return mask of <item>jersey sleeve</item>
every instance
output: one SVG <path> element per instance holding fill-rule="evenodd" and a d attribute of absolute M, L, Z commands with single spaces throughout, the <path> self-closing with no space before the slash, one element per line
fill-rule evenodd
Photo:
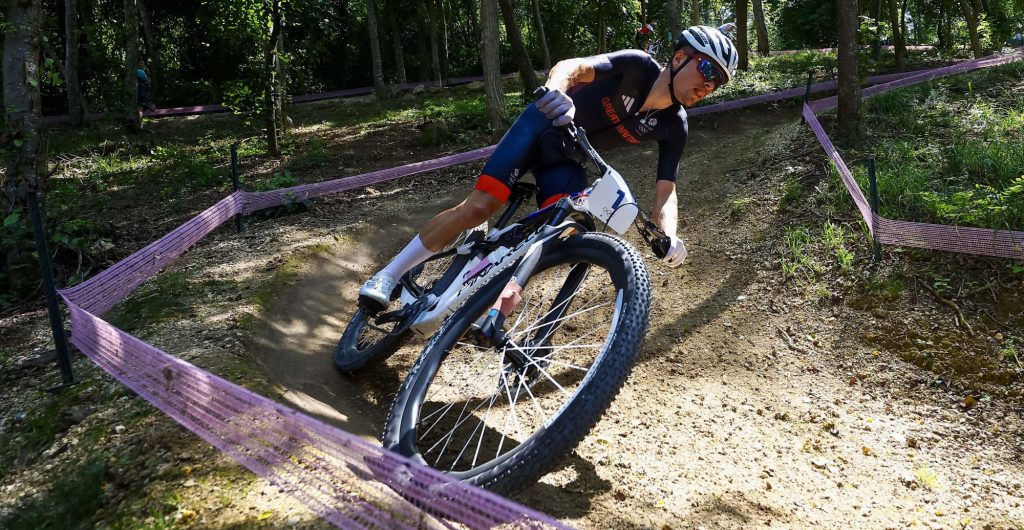
<path fill-rule="evenodd" d="M 688 131 L 687 121 L 683 118 L 677 128 L 673 127 L 671 133 L 658 141 L 659 147 L 659 153 L 656 176 L 657 180 L 664 180 L 675 182 L 677 175 L 679 162 L 681 158 L 685 144 Z"/>
<path fill-rule="evenodd" d="M 639 50 L 626 49 L 590 57 L 590 62 L 595 71 L 595 81 L 598 81 L 627 73 L 643 72 L 647 68 L 653 66 L 658 69 L 656 62 L 647 54 Z"/>

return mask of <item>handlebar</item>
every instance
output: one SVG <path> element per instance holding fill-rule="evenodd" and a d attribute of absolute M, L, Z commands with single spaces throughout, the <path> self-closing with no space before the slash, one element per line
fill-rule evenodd
<path fill-rule="evenodd" d="M 571 121 L 567 125 L 558 127 L 564 134 L 575 149 L 569 156 L 574 160 L 585 166 L 590 162 L 596 166 L 599 174 L 603 174 L 609 166 L 590 144 L 584 129 Z M 659 259 L 663 259 L 667 254 L 671 245 L 671 240 L 643 211 L 639 210 L 640 218 L 635 221 L 635 225 L 644 240 L 650 247 L 652 251 Z M 539 99 L 551 90 L 545 86 L 539 86 L 532 94 L 535 100 Z"/>

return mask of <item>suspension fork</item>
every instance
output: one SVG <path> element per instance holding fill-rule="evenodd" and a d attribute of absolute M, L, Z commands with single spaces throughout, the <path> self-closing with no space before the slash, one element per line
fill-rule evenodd
<path fill-rule="evenodd" d="M 533 274 L 541 257 L 549 245 L 557 243 L 558 238 L 568 227 L 580 231 L 585 231 L 582 226 L 574 222 L 564 223 L 569 211 L 568 199 L 563 198 L 559 202 L 548 225 L 542 228 L 539 234 L 517 266 L 512 276 L 480 325 L 480 332 L 496 346 L 505 344 L 507 340 L 503 327 L 506 319 L 514 310 L 522 300 L 523 285 Z"/>
<path fill-rule="evenodd" d="M 579 288 L 588 276 L 590 268 L 588 264 L 582 262 L 573 265 L 565 281 L 552 302 L 552 308 L 546 315 L 530 343 L 536 347 L 545 347 L 559 326 Z M 534 352 L 541 353 L 539 349 Z"/>

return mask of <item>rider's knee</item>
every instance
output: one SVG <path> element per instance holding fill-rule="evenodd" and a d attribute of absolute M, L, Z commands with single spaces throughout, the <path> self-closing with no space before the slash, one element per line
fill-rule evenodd
<path fill-rule="evenodd" d="M 477 226 L 488 220 L 500 205 L 497 200 L 489 197 L 485 198 L 471 197 L 458 207 L 460 218 L 466 228 L 469 228 Z"/>

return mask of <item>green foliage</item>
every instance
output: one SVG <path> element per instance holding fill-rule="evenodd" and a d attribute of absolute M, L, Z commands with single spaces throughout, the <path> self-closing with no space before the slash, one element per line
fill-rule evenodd
<path fill-rule="evenodd" d="M 799 200 L 803 196 L 804 190 L 803 186 L 797 178 L 788 177 L 784 185 L 783 195 L 779 198 L 778 209 L 780 212 Z"/>
<path fill-rule="evenodd" d="M 1003 359 L 1009 363 L 1020 363 L 1020 349 L 1013 339 L 1008 339 L 1004 345 L 1000 349 Z"/>
<path fill-rule="evenodd" d="M 832 253 L 841 270 L 848 273 L 852 271 L 854 257 L 854 253 L 846 248 L 846 241 L 848 237 L 843 227 L 827 221 L 823 226 L 823 240 L 827 249 Z"/>
<path fill-rule="evenodd" d="M 286 170 L 284 171 L 274 172 L 271 176 L 269 180 L 257 181 L 254 187 L 254 191 L 266 191 L 294 186 L 298 183 L 297 179 L 290 171 Z"/>
<path fill-rule="evenodd" d="M 83 280 L 87 271 L 85 267 L 105 251 L 95 246 L 104 247 L 109 246 L 110 231 L 106 224 L 101 224 L 70 215 L 70 206 L 58 200 L 50 200 L 47 206 L 49 215 L 45 224 L 55 278 L 63 285 L 75 285 Z M 0 309 L 7 309 L 22 302 L 38 290 L 40 283 L 39 264 L 33 231 L 27 209 L 12 210 L 0 223 L 0 248 L 5 258 L 0 264 Z"/>
<path fill-rule="evenodd" d="M 256 126 L 264 113 L 263 104 L 263 94 L 258 85 L 258 81 L 252 80 L 234 80 L 227 82 L 223 90 L 222 105 L 228 108 L 235 114 L 241 117 L 246 125 Z"/>
<path fill-rule="evenodd" d="M 835 32 L 837 15 L 835 2 L 822 2 L 818 0 L 789 0 L 783 9 L 779 10 L 777 25 L 778 43 L 784 49 L 796 49 L 834 47 L 836 40 Z"/>
<path fill-rule="evenodd" d="M 785 279 L 805 279 L 810 280 L 816 277 L 822 270 L 821 266 L 810 254 L 807 248 L 811 243 L 812 239 L 809 230 L 804 227 L 786 228 L 784 239 L 785 246 L 783 250 L 782 271 Z"/>
<path fill-rule="evenodd" d="M 867 100 L 865 111 L 865 143 L 845 149 L 848 159 L 865 152 L 878 158 L 878 182 L 881 214 L 887 217 L 939 223 L 1016 230 L 1024 230 L 1024 151 L 1020 147 L 1024 141 L 1024 99 L 1019 88 L 1024 87 L 1024 65 L 1012 64 L 980 72 L 960 75 L 887 93 Z M 856 166 L 853 171 L 862 189 L 869 189 L 866 169 Z"/>

